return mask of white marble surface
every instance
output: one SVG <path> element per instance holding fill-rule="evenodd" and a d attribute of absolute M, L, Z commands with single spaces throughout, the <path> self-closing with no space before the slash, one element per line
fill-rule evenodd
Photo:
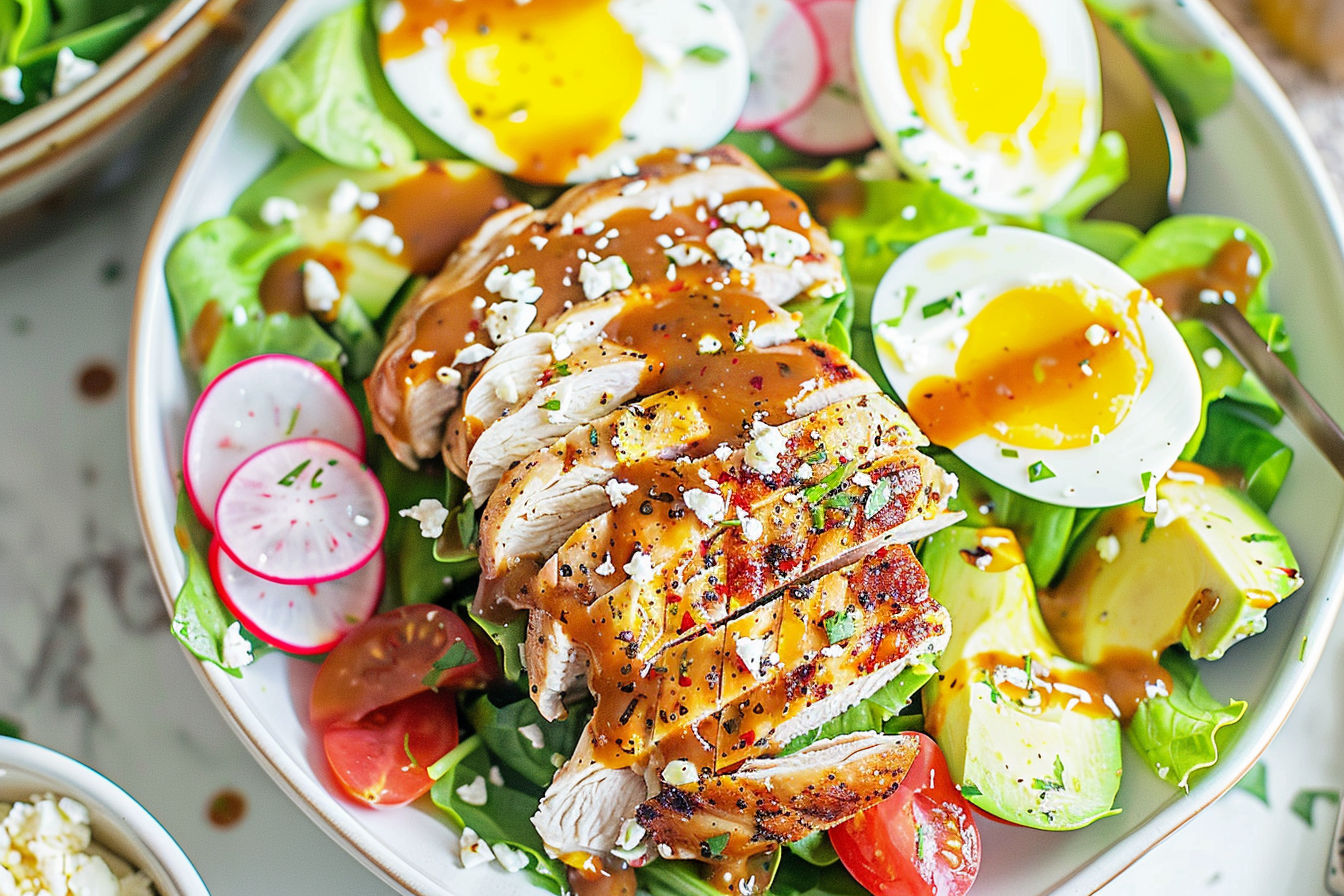
<path fill-rule="evenodd" d="M 66 751 L 118 781 L 149 808 L 179 840 L 216 896 L 267 894 L 377 894 L 391 891 L 309 822 L 262 770 L 219 718 L 168 631 L 167 620 L 141 547 L 127 472 L 125 386 L 128 326 L 139 256 L 161 195 L 205 103 L 194 98 L 110 173 L 119 184 L 86 194 L 72 208 L 0 237 L 0 578 L 0 717 L 19 722 L 26 738 Z M 1310 827 L 1290 809 L 1300 790 L 1338 790 L 1344 782 L 1344 706 L 1337 696 L 1344 681 L 1344 631 L 1336 630 L 1309 690 L 1264 758 L 1268 771 L 1268 805 L 1239 790 L 1227 794 L 1100 892 L 1107 896 L 1134 894 L 1320 894 L 1335 806 L 1319 801 Z M 1333 122 L 1344 120 L 1344 89 L 1328 87 L 1266 49 L 1271 67 L 1303 109 L 1308 129 L 1321 142 L 1340 140 Z M 238 822 L 222 827 L 207 817 L 211 802 L 224 791 L 242 795 L 246 808 Z M 80 378 L 95 367 L 113 373 L 110 389 L 99 397 L 81 393 Z M 1219 3 L 1264 48 L 1237 0 Z M 1336 154 L 1333 174 L 1344 185 L 1344 161 Z M 258 1 L 253 8 L 256 18 L 275 3 Z"/>

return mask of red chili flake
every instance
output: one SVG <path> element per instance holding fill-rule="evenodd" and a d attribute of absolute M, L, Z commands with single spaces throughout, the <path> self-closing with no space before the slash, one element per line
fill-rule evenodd
<path fill-rule="evenodd" d="M 682 291 L 685 287 L 685 283 L 681 280 L 676 280 L 667 287 L 669 292 L 677 292 Z"/>
<path fill-rule="evenodd" d="M 751 378 L 750 383 L 753 389 L 759 390 L 763 389 L 764 381 L 762 376 L 757 375 Z"/>
<path fill-rule="evenodd" d="M 1274 568 L 1291 578 L 1297 578 L 1299 575 L 1299 570 L 1295 568 L 1280 567 Z"/>
<path fill-rule="evenodd" d="M 670 605 L 675 605 L 680 603 L 682 599 L 682 595 L 670 592 L 666 594 L 665 602 Z"/>
<path fill-rule="evenodd" d="M 547 368 L 543 373 L 539 381 L 539 386 L 545 386 L 550 382 L 554 375 L 554 368 Z"/>
<path fill-rule="evenodd" d="M 690 687 L 693 683 L 691 678 L 689 675 L 681 674 L 678 680 L 679 686 L 684 687 Z"/>
<path fill-rule="evenodd" d="M 683 614 L 678 633 L 684 633 L 693 627 L 694 627 L 695 623 L 689 611 L 688 611 Z"/>
<path fill-rule="evenodd" d="M 756 742 L 756 734 L 754 730 L 750 730 L 743 735 L 742 740 L 744 746 L 750 747 Z"/>

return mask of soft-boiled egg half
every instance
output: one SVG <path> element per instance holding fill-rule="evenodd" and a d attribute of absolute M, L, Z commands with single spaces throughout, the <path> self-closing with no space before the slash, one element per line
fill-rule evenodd
<path fill-rule="evenodd" d="M 1101 116 L 1100 75 L 1096 39 L 1083 0 L 857 0 L 854 54 L 866 109 L 885 149 L 910 178 L 937 181 L 945 190 L 984 209 L 1005 214 L 1038 213 L 1063 197 L 1083 172 L 1099 137 Z"/>
<path fill-rule="evenodd" d="M 1029 229 L 995 226 L 948 231 L 920 242 L 899 256 L 878 285 L 872 308 L 874 333 L 883 370 L 913 418 L 933 443 L 949 448 L 976 470 L 1016 492 L 1051 503 L 1087 507 L 1117 505 L 1147 495 L 1169 469 L 1197 428 L 1202 408 L 1199 373 L 1183 339 L 1151 294 L 1119 267 L 1077 244 Z"/>
<path fill-rule="evenodd" d="M 392 90 L 414 115 L 456 149 L 496 170 L 536 183 L 577 182 L 629 172 L 629 160 L 665 148 L 699 150 L 719 141 L 733 126 L 744 105 L 749 85 L 748 59 L 740 29 L 720 0 L 386 0 L 376 9 L 380 58 Z"/>

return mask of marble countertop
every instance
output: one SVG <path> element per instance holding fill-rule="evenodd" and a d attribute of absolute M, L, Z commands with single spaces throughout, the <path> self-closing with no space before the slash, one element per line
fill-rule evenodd
<path fill-rule="evenodd" d="M 385 885 L 310 822 L 266 774 L 215 712 L 174 639 L 140 540 L 129 481 L 126 430 L 127 333 L 140 254 L 165 187 L 212 90 L 208 81 L 74 204 L 0 237 L 0 420 L 0 604 L 0 719 L 18 723 L 25 737 L 71 754 L 122 784 L 176 836 L 216 896 L 282 893 L 336 896 L 390 892 Z M 1334 817 L 1334 800 L 1316 799 L 1309 824 L 1293 807 L 1309 791 L 1337 795 L 1344 782 L 1344 751 L 1323 746 L 1344 743 L 1344 629 L 1336 628 L 1316 675 L 1281 733 L 1264 756 L 1268 796 L 1263 800 L 1239 788 L 1228 793 L 1101 891 L 1106 896 L 1133 894 L 1320 894 Z M 1342 192 L 1344 184 L 1344 85 L 1330 86 L 1275 52 L 1238 0 L 1219 0 L 1219 6 L 1256 47 L 1299 109 Z M 257 2 L 248 32 L 274 2 Z M 220 74 L 238 49 L 235 45 L 221 59 Z"/>

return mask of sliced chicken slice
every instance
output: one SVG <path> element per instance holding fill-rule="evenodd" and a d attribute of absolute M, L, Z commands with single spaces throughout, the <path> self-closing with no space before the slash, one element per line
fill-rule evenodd
<path fill-rule="evenodd" d="M 652 394 L 700 372 L 710 355 L 733 351 L 733 346 L 766 348 L 795 339 L 798 322 L 793 315 L 743 290 L 702 291 L 688 290 L 667 296 L 641 288 L 581 305 L 564 315 L 551 336 L 531 332 L 505 345 L 488 362 L 450 419 L 445 458 L 451 467 L 470 469 L 472 448 L 480 436 L 508 414 L 529 404 L 542 388 L 566 385 L 563 379 L 593 376 L 592 368 L 604 366 L 611 357 L 636 354 L 646 361 L 638 393 Z M 529 380 L 522 377 L 527 371 L 536 371 Z"/>
<path fill-rule="evenodd" d="M 682 384 L 575 429 L 545 450 L 524 458 L 507 474 L 486 505 L 481 522 L 482 579 L 474 611 L 489 615 L 498 605 L 529 606 L 516 592 L 576 528 L 612 506 L 607 483 L 654 458 L 699 457 L 746 444 L 755 423 L 782 424 L 836 404 L 848 407 L 858 396 L 875 395 L 878 387 L 837 348 L 804 340 L 763 350 L 732 353 L 727 364 L 741 379 L 707 376 L 692 385 Z"/>
<path fill-rule="evenodd" d="M 532 821 L 548 850 L 562 857 L 581 854 L 604 857 L 616 846 L 623 824 L 634 816 L 636 807 L 648 798 L 650 793 L 642 773 L 632 768 L 616 769 L 605 767 L 594 759 L 588 745 L 581 741 L 575 753 L 557 772 Z"/>
<path fill-rule="evenodd" d="M 635 812 L 636 821 L 646 830 L 662 858 L 712 860 L 717 878 L 737 892 L 741 863 L 751 855 L 772 850 L 819 830 L 827 830 L 895 794 L 920 749 L 915 735 L 860 732 L 820 741 L 790 756 L 749 761 L 734 773 L 711 776 L 683 785 L 664 783 L 658 794 L 641 804 Z M 705 846 L 714 841 L 715 853 Z"/>
<path fill-rule="evenodd" d="M 626 287 L 657 284 L 664 291 L 698 285 L 739 286 L 778 306 L 800 295 L 830 295 L 843 288 L 842 270 L 826 232 L 813 222 L 798 197 L 784 189 L 739 151 L 724 146 L 694 156 L 663 153 L 646 161 L 636 176 L 611 179 L 571 188 L 547 209 L 514 208 L 487 221 L 481 232 L 451 258 L 443 271 L 400 309 L 367 387 L 374 426 L 401 459 L 409 462 L 438 453 L 443 442 L 445 415 L 457 405 L 461 382 L 440 373 L 467 345 L 496 348 L 570 307 Z M 459 373 L 469 383 L 475 367 L 464 363 Z"/>

